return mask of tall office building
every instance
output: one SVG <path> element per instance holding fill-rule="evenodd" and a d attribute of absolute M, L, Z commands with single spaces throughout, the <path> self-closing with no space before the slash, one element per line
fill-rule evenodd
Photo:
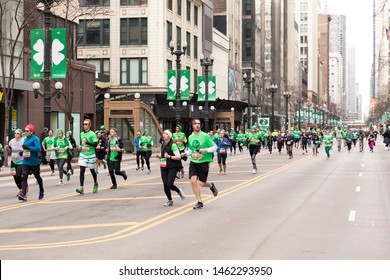
<path fill-rule="evenodd" d="M 357 113 L 356 98 L 356 96 L 357 98 L 355 84 L 356 86 L 356 51 L 355 46 L 349 45 L 347 48 L 347 72 L 346 76 L 347 80 L 347 88 L 346 92 L 347 98 L 347 118 L 349 119 L 351 118 L 351 114 Z"/>

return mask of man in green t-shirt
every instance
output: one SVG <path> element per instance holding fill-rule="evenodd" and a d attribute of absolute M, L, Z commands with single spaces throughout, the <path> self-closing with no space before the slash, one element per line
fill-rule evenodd
<path fill-rule="evenodd" d="M 234 130 L 234 128 L 231 128 L 229 134 L 229 138 L 231 146 L 230 147 L 230 154 L 231 156 L 234 149 L 234 156 L 236 153 L 236 146 L 238 135 Z"/>
<path fill-rule="evenodd" d="M 176 127 L 176 132 L 172 134 L 172 141 L 176 144 L 178 148 L 180 153 L 182 153 L 186 150 L 185 149 L 187 142 L 187 138 L 185 134 L 181 131 L 182 129 L 182 127 L 179 123 Z M 180 164 L 176 178 L 180 179 L 179 178 L 179 174 L 181 174 L 181 177 L 184 178 L 184 170 L 181 159 L 180 161 Z M 187 160 L 187 158 L 182 159 L 185 160 Z"/>
<path fill-rule="evenodd" d="M 93 178 L 94 182 L 93 193 L 97 193 L 98 189 L 97 174 L 95 170 L 96 168 L 96 159 L 95 148 L 98 144 L 98 140 L 95 133 L 91 129 L 92 123 L 90 119 L 85 119 L 83 122 L 83 131 L 80 135 L 80 141 L 81 145 L 79 147 L 80 152 L 79 157 L 78 163 L 80 167 L 80 187 L 75 191 L 80 194 L 84 194 L 84 182 L 85 176 L 84 178 L 86 168 L 89 168 Z"/>
<path fill-rule="evenodd" d="M 187 155 L 190 156 L 189 175 L 193 191 L 197 200 L 197 202 L 193 209 L 200 209 L 203 207 L 203 203 L 201 197 L 199 185 L 202 187 L 209 187 L 215 197 L 218 193 L 214 183 L 208 183 L 207 181 L 210 165 L 209 165 L 213 160 L 212 154 L 218 149 L 216 145 L 208 134 L 202 131 L 201 130 L 201 123 L 199 119 L 194 119 L 192 122 L 193 132 L 188 139 L 188 147 L 187 152 L 181 154 L 182 157 Z"/>
<path fill-rule="evenodd" d="M 120 166 L 122 159 L 122 155 L 124 151 L 124 145 L 122 140 L 117 135 L 117 129 L 112 127 L 109 131 L 109 138 L 106 143 L 107 158 L 109 174 L 113 185 L 109 189 L 117 189 L 117 183 L 115 175 L 121 175 L 125 181 L 127 179 L 127 175 L 125 171 L 121 171 L 121 166 Z"/>
<path fill-rule="evenodd" d="M 141 137 L 140 141 L 140 145 L 142 149 L 146 165 L 147 165 L 147 174 L 151 174 L 150 159 L 150 158 L 152 154 L 152 148 L 154 144 L 153 138 L 149 135 L 149 133 L 148 129 L 145 129 L 143 134 Z"/>

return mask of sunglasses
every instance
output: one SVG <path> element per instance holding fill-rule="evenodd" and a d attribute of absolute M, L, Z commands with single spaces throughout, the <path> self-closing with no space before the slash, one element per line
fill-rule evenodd
<path fill-rule="evenodd" d="M 30 132 L 30 130 L 24 130 L 24 132 Z"/>
<path fill-rule="evenodd" d="M 16 132 L 14 133 L 19 135 L 21 133 L 18 132 Z"/>

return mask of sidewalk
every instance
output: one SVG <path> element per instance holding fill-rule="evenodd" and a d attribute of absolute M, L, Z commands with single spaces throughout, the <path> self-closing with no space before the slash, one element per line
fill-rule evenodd
<path fill-rule="evenodd" d="M 0 173 L 0 177 L 12 176 L 11 175 L 10 167 L 11 165 L 11 158 L 9 155 L 8 160 L 8 167 L 3 166 L 1 169 Z M 134 161 L 135 163 L 135 154 L 131 153 L 124 153 L 122 157 L 122 160 L 123 162 L 128 161 Z M 48 165 L 41 165 L 40 169 L 41 171 L 41 173 L 50 171 L 50 166 Z M 79 167 L 76 160 L 76 162 L 72 163 L 72 167 L 75 169 L 79 169 Z M 57 165 L 55 165 L 55 170 L 58 170 Z"/>

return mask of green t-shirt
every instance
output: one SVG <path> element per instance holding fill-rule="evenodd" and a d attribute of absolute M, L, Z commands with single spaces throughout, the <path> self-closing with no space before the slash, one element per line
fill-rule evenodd
<path fill-rule="evenodd" d="M 142 151 L 146 152 L 148 151 L 152 151 L 153 142 L 153 138 L 150 136 L 143 136 L 142 135 L 140 143 L 141 142 Z"/>
<path fill-rule="evenodd" d="M 239 143 L 243 143 L 244 139 L 244 135 L 245 134 L 241 133 L 237 135 L 238 141 Z"/>
<path fill-rule="evenodd" d="M 296 139 L 300 139 L 301 133 L 302 132 L 298 130 L 294 130 L 296 131 L 293 131 L 293 138 Z"/>
<path fill-rule="evenodd" d="M 323 137 L 323 142 L 325 147 L 331 147 L 333 143 L 333 137 L 331 135 L 327 135 Z"/>
<path fill-rule="evenodd" d="M 110 148 L 110 156 L 109 160 L 113 162 L 119 161 L 118 160 L 117 158 L 116 158 L 118 154 L 118 151 L 115 149 L 119 148 L 117 147 L 117 143 L 118 139 L 116 138 L 111 140 L 110 140 L 109 144 Z"/>
<path fill-rule="evenodd" d="M 231 131 L 229 134 L 230 139 L 232 142 L 236 142 L 237 140 L 237 133 L 235 131 Z"/>
<path fill-rule="evenodd" d="M 196 134 L 191 134 L 188 139 L 188 147 L 192 152 L 191 157 L 191 161 L 197 163 L 212 162 L 213 160 L 212 153 L 204 152 L 206 153 L 200 154 L 198 151 L 201 149 L 210 148 L 216 145 L 208 134 L 200 130 L 199 134 L 195 135 Z"/>
<path fill-rule="evenodd" d="M 99 142 L 98 141 L 98 139 L 96 135 L 93 131 L 89 130 L 88 132 L 81 132 L 80 137 L 81 149 L 80 153 L 86 156 L 89 156 L 95 154 L 95 147 L 91 146 L 87 144 L 84 144 L 82 140 L 85 138 L 88 142 L 93 143 Z"/>
<path fill-rule="evenodd" d="M 64 150 L 65 147 L 68 147 L 68 149 L 71 149 L 72 145 L 71 147 L 69 140 L 64 137 L 61 139 L 57 137 L 54 140 L 54 147 L 58 147 L 59 149 L 60 150 L 56 151 L 56 155 L 57 159 L 65 158 L 66 159 L 68 158 L 68 154 L 67 150 Z"/>
<path fill-rule="evenodd" d="M 185 144 L 187 143 L 187 139 L 185 133 L 181 132 L 177 132 L 179 133 L 175 133 L 172 135 L 172 139 L 176 141 L 173 142 L 178 146 L 179 150 L 184 150 L 185 148 Z"/>
<path fill-rule="evenodd" d="M 249 143 L 248 145 L 250 146 L 253 145 L 257 146 L 261 144 L 255 140 L 257 140 L 261 139 L 260 138 L 260 134 L 258 133 L 248 133 L 247 138 L 247 139 Z"/>
<path fill-rule="evenodd" d="M 52 137 L 48 136 L 44 138 L 43 142 L 45 146 L 47 151 L 53 151 L 54 145 L 54 137 Z"/>

